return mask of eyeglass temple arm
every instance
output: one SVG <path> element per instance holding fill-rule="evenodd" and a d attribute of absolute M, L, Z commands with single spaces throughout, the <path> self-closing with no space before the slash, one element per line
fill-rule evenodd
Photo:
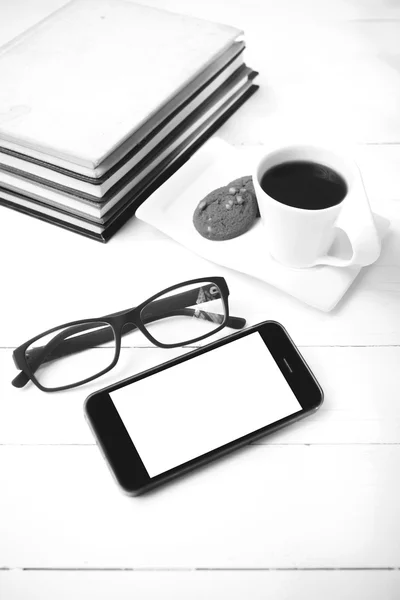
<path fill-rule="evenodd" d="M 40 347 L 33 349 L 30 353 L 30 367 L 33 372 L 42 364 L 63 356 L 65 356 L 75 353 L 92 346 L 97 346 L 112 340 L 114 336 L 113 332 L 109 327 L 105 327 L 99 330 L 66 340 L 65 338 L 93 327 L 93 324 L 84 324 L 69 328 L 55 336 L 51 342 L 44 347 Z M 141 316 L 145 323 L 159 320 L 168 316 L 196 316 L 212 322 L 222 322 L 223 315 L 216 314 L 205 311 L 187 308 L 183 308 L 178 310 L 173 310 L 169 309 L 165 312 L 161 314 L 145 314 Z M 227 326 L 236 329 L 242 329 L 246 323 L 245 319 L 237 317 L 229 317 L 227 321 Z M 12 381 L 12 385 L 19 388 L 24 387 L 29 380 L 29 378 L 24 372 L 20 372 Z M 125 335 L 137 327 L 133 324 L 126 324 L 121 335 Z M 164 309 L 167 308 L 165 300 L 162 300 L 158 306 L 160 310 L 162 302 Z"/>

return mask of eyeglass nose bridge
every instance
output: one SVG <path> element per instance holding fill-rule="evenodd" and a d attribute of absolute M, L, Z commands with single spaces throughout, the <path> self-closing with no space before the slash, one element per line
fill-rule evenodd
<path fill-rule="evenodd" d="M 137 311 L 136 306 L 132 308 L 126 309 L 107 315 L 105 318 L 110 320 L 112 322 L 113 326 L 117 333 L 122 331 L 127 324 L 134 325 L 135 328 L 138 328 L 138 322 Z"/>
<path fill-rule="evenodd" d="M 124 316 L 124 318 L 119 319 L 116 325 L 117 332 L 122 337 L 138 329 L 140 330 L 142 329 L 138 320 L 134 315 L 132 311 L 128 311 Z"/>

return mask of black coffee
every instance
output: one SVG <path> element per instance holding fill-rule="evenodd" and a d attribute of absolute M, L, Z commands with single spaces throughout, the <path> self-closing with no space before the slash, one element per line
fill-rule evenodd
<path fill-rule="evenodd" d="M 280 164 L 269 169 L 261 178 L 261 187 L 269 196 L 282 203 L 294 207 L 312 210 L 324 209 L 339 204 L 345 197 L 347 193 L 347 185 L 342 176 L 332 169 L 319 163 L 304 161 L 293 161 Z"/>

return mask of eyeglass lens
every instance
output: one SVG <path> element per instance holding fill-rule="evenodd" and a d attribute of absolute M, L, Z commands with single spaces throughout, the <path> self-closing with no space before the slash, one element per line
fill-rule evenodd
<path fill-rule="evenodd" d="M 74 384 L 98 374 L 111 365 L 115 355 L 115 338 L 113 329 L 106 323 L 102 322 L 80 323 L 67 327 L 62 327 L 38 339 L 28 347 L 25 354 L 29 365 L 39 383 L 46 388 L 62 387 Z"/>
<path fill-rule="evenodd" d="M 211 282 L 202 282 L 182 286 L 159 296 L 143 308 L 140 315 L 142 322 L 152 337 L 158 342 L 165 344 L 184 344 L 189 341 L 212 333 L 223 324 L 226 318 L 225 309 L 221 291 L 217 285 Z"/>

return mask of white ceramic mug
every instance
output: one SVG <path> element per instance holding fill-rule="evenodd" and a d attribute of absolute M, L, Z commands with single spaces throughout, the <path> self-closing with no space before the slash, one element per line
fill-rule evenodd
<path fill-rule="evenodd" d="M 341 267 L 352 265 L 367 265 L 373 263 L 379 256 L 381 247 L 358 167 L 354 160 L 345 150 L 325 147 L 309 144 L 293 144 L 273 147 L 263 154 L 256 164 L 252 175 L 261 217 L 266 231 L 268 248 L 272 256 L 279 262 L 287 266 L 298 268 L 310 267 L 318 265 L 329 265 Z M 261 188 L 260 182 L 265 172 L 277 165 L 292 161 L 307 161 L 322 164 L 331 168 L 343 177 L 347 185 L 347 194 L 341 203 L 331 207 L 311 210 L 289 206 L 274 199 Z M 333 250 L 336 236 L 343 235 L 340 230 L 346 234 L 351 245 L 351 257 L 336 256 L 328 251 Z"/>

